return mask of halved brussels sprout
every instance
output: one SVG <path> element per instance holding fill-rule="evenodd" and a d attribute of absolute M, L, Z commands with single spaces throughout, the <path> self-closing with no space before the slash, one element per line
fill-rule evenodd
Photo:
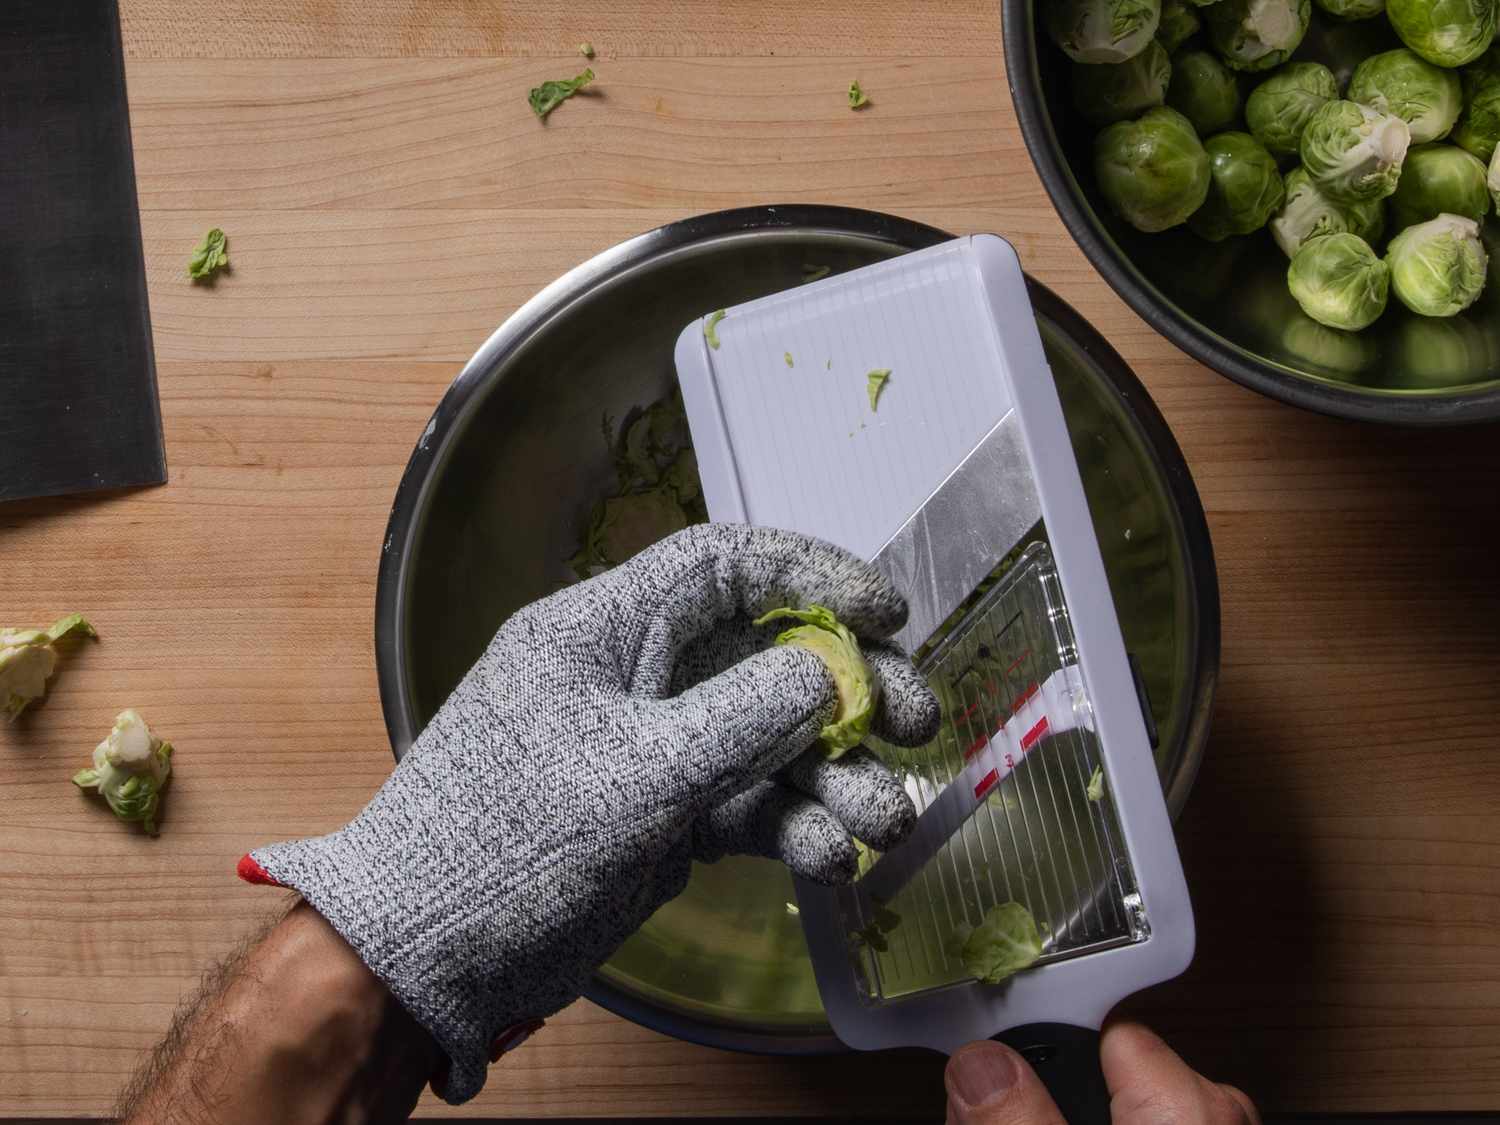
<path fill-rule="evenodd" d="M 1319 63 L 1298 62 L 1289 64 L 1256 87 L 1246 101 L 1246 120 L 1250 131 L 1272 153 L 1284 156 L 1296 155 L 1299 151 L 1302 135 L 1311 116 L 1325 104 L 1339 98 L 1337 82 L 1331 70 Z"/>
<path fill-rule="evenodd" d="M 1452 140 L 1484 162 L 1488 162 L 1500 141 L 1500 72 L 1492 74 L 1482 73 L 1467 83 L 1469 87 L 1468 102 L 1452 135 Z"/>
<path fill-rule="evenodd" d="M 1384 201 L 1349 204 L 1338 203 L 1325 196 L 1302 168 L 1298 166 L 1284 177 L 1286 200 L 1280 213 L 1269 224 L 1274 240 L 1290 259 L 1310 239 L 1333 233 L 1353 233 L 1372 245 L 1377 244 L 1385 229 Z"/>
<path fill-rule="evenodd" d="M 1260 229 L 1282 205 L 1285 195 L 1283 180 L 1274 157 L 1251 135 L 1241 132 L 1225 132 L 1210 138 L 1204 144 L 1210 163 L 1211 182 L 1206 202 L 1188 221 L 1190 228 L 1201 237 L 1216 242 L 1234 235 L 1248 234 Z"/>
<path fill-rule="evenodd" d="M 1146 48 L 1156 34 L 1160 18 L 1160 0 L 1050 0 L 1045 7 L 1046 26 L 1054 42 L 1077 63 L 1119 63 L 1134 57 Z"/>
<path fill-rule="evenodd" d="M 1336 233 L 1315 238 L 1303 245 L 1291 262 L 1287 275 L 1289 289 L 1305 313 L 1314 320 L 1331 328 L 1356 331 L 1371 325 L 1386 309 L 1390 284 L 1390 269 L 1361 238 L 1349 233 Z"/>
<path fill-rule="evenodd" d="M 1172 74 L 1172 67 L 1165 49 L 1153 40 L 1140 54 L 1124 62 L 1113 64 L 1073 64 L 1072 81 L 1074 104 L 1080 114 L 1095 124 L 1105 125 L 1135 117 L 1149 108 L 1163 104 Z"/>
<path fill-rule="evenodd" d="M 1408 49 L 1398 49 L 1371 56 L 1356 69 L 1347 92 L 1347 99 L 1402 118 L 1410 126 L 1412 144 L 1422 144 L 1442 139 L 1451 131 L 1463 107 L 1462 85 L 1456 72 L 1433 65 Z"/>
<path fill-rule="evenodd" d="M 1301 43 L 1309 25 L 1311 10 L 1310 0 L 1217 0 L 1205 14 L 1211 40 L 1231 68 L 1249 71 L 1268 70 L 1283 63 Z"/>
<path fill-rule="evenodd" d="M 1484 164 L 1465 150 L 1449 144 L 1432 144 L 1414 147 L 1408 154 L 1397 189 L 1390 201 L 1394 225 L 1398 230 L 1431 220 L 1444 213 L 1459 215 L 1481 222 L 1488 213 L 1491 203 Z"/>
<path fill-rule="evenodd" d="M 1494 0 L 1388 0 L 1387 12 L 1391 25 L 1406 45 L 1429 62 L 1446 67 L 1461 66 L 1478 58 L 1489 48 L 1496 31 L 1496 9 Z"/>
<path fill-rule="evenodd" d="M 1343 100 L 1328 102 L 1313 114 L 1304 132 L 1300 148 L 1303 167 L 1325 195 L 1338 202 L 1360 202 L 1384 198 L 1395 191 L 1410 142 L 1410 128 L 1403 119 L 1351 101 Z"/>
<path fill-rule="evenodd" d="M 1137 120 L 1113 124 L 1100 133 L 1094 143 L 1094 171 L 1099 190 L 1113 211 L 1136 228 L 1149 233 L 1164 230 L 1182 223 L 1203 204 L 1210 186 L 1209 158 L 1187 118 L 1167 106 L 1150 109 Z"/>
<path fill-rule="evenodd" d="M 1391 270 L 1391 284 L 1398 298 L 1412 311 L 1424 316 L 1437 317 L 1453 316 L 1471 306 L 1482 293 L 1487 279 L 1488 255 L 1480 239 L 1480 226 L 1474 220 L 1455 215 L 1443 215 L 1431 221 L 1407 228 L 1395 237 L 1388 248 L 1387 261 Z"/>
<path fill-rule="evenodd" d="M 1184 0 L 1163 0 L 1159 24 L 1155 39 L 1171 54 L 1201 29 L 1201 20 L 1191 4 Z"/>
<path fill-rule="evenodd" d="M 1188 118 L 1201 137 L 1233 125 L 1238 116 L 1240 96 L 1236 77 L 1214 55 L 1206 51 L 1189 51 L 1179 54 L 1171 64 L 1170 82 L 1165 102 Z"/>
<path fill-rule="evenodd" d="M 1329 15 L 1339 19 L 1352 20 L 1367 19 L 1383 14 L 1386 8 L 1386 0 L 1315 0 L 1318 7 Z"/>

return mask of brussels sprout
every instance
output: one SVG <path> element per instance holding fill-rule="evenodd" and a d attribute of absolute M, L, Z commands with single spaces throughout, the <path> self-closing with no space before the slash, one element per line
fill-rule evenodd
<path fill-rule="evenodd" d="M 1283 180 L 1275 160 L 1265 148 L 1248 133 L 1227 132 L 1216 135 L 1203 144 L 1210 161 L 1210 189 L 1205 204 L 1189 218 L 1189 227 L 1202 238 L 1217 242 L 1234 235 L 1248 234 L 1260 229 L 1282 205 L 1285 195 Z"/>
<path fill-rule="evenodd" d="M 1367 19 L 1383 14 L 1386 7 L 1385 0 L 1316 0 L 1317 6 L 1329 15 L 1339 19 L 1354 20 Z"/>
<path fill-rule="evenodd" d="M 1388 248 L 1387 261 L 1391 270 L 1391 284 L 1398 298 L 1412 311 L 1424 316 L 1441 317 L 1453 316 L 1466 309 L 1478 299 L 1486 282 L 1488 256 L 1480 239 L 1480 226 L 1474 220 L 1455 215 L 1443 215 L 1431 221 L 1407 228 L 1395 237 Z"/>
<path fill-rule="evenodd" d="M 1371 56 L 1356 69 L 1347 92 L 1347 99 L 1402 118 L 1410 126 L 1412 144 L 1421 144 L 1441 139 L 1451 131 L 1463 107 L 1462 86 L 1457 73 L 1431 64 L 1410 50 L 1398 49 Z"/>
<path fill-rule="evenodd" d="M 1336 202 L 1359 202 L 1384 198 L 1395 191 L 1410 142 L 1410 128 L 1403 119 L 1344 99 L 1327 103 L 1313 114 L 1304 132 L 1300 148 L 1302 164 L 1322 192 Z"/>
<path fill-rule="evenodd" d="M 1333 328 L 1355 331 L 1368 327 L 1385 311 L 1390 283 L 1390 269 L 1361 238 L 1349 233 L 1336 233 L 1315 238 L 1304 244 L 1291 261 L 1287 276 L 1290 292 L 1307 315 L 1318 322 Z"/>
<path fill-rule="evenodd" d="M 1172 67 L 1165 49 L 1154 40 L 1139 54 L 1127 61 L 1113 64 L 1073 64 L 1072 83 L 1074 104 L 1080 114 L 1095 124 L 1105 125 L 1135 117 L 1147 109 L 1164 104 Z"/>
<path fill-rule="evenodd" d="M 1356 234 L 1372 245 L 1378 242 L 1385 228 L 1384 203 L 1380 201 L 1352 204 L 1336 203 L 1325 196 L 1302 168 L 1298 166 L 1285 176 L 1286 202 L 1280 213 L 1269 224 L 1274 239 L 1289 259 L 1310 239 L 1329 234 L 1345 232 Z"/>
<path fill-rule="evenodd" d="M 1113 211 L 1135 227 L 1150 234 L 1181 224 L 1203 204 L 1208 192 L 1210 177 L 1208 156 L 1188 120 L 1173 109 L 1160 107 L 1149 110 L 1134 122 L 1119 122 L 1100 132 L 1094 143 L 1094 169 L 1098 188 Z"/>
<path fill-rule="evenodd" d="M 836 759 L 858 744 L 868 733 L 879 698 L 879 683 L 861 651 L 856 637 L 829 609 L 813 604 L 806 610 L 786 608 L 774 610 L 755 620 L 756 626 L 788 618 L 802 623 L 785 630 L 777 636 L 775 644 L 805 648 L 825 663 L 834 681 L 837 698 L 835 715 L 820 731 L 819 748 L 828 759 Z"/>
<path fill-rule="evenodd" d="M 1283 156 L 1297 155 L 1306 124 L 1314 113 L 1325 104 L 1338 98 L 1338 87 L 1333 73 L 1320 63 L 1298 62 L 1289 64 L 1256 87 L 1246 102 L 1246 120 L 1250 130 L 1271 153 Z"/>
<path fill-rule="evenodd" d="M 1475 157 L 1461 148 L 1445 144 L 1415 146 L 1408 154 L 1397 189 L 1390 201 L 1395 228 L 1400 229 L 1428 221 L 1444 213 L 1460 215 L 1479 221 L 1488 213 L 1491 202 L 1486 181 L 1486 167 Z"/>
<path fill-rule="evenodd" d="M 1468 102 L 1452 135 L 1452 140 L 1484 162 L 1488 162 L 1500 140 L 1500 73 L 1491 75 L 1481 74 L 1469 84 Z"/>
<path fill-rule="evenodd" d="M 1159 24 L 1155 39 L 1171 54 L 1201 29 L 1201 19 L 1187 0 L 1163 0 Z"/>
<path fill-rule="evenodd" d="M 1156 34 L 1160 18 L 1160 0 L 1050 0 L 1046 7 L 1046 26 L 1052 38 L 1076 63 L 1119 63 L 1134 57 L 1146 48 Z"/>
<path fill-rule="evenodd" d="M 1489 48 L 1496 30 L 1496 10 L 1494 0 L 1387 0 L 1387 14 L 1392 26 L 1405 44 L 1428 61 L 1443 67 L 1458 67 L 1477 59 Z"/>
<path fill-rule="evenodd" d="M 1492 157 L 1487 178 L 1487 185 L 1493 199 L 1497 212 L 1500 212 L 1500 146 L 1497 146 L 1496 150 Z"/>
<path fill-rule="evenodd" d="M 1223 129 L 1234 123 L 1239 112 L 1240 96 L 1235 76 L 1211 53 L 1204 51 L 1189 51 L 1178 55 L 1171 65 L 1170 83 L 1166 97 L 1167 103 L 1187 117 L 1199 134 L 1204 135 Z"/>
<path fill-rule="evenodd" d="M 1310 0 L 1219 0 L 1205 13 L 1211 40 L 1231 68 L 1249 71 L 1268 70 L 1283 63 L 1300 44 L 1308 28 L 1310 17 Z"/>

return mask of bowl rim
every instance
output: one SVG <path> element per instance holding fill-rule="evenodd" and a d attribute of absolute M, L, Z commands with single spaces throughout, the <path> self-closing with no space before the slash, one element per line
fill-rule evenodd
<path fill-rule="evenodd" d="M 1066 160 L 1042 93 L 1036 43 L 1035 0 L 1002 0 L 1002 33 L 1008 84 L 1027 150 L 1054 207 L 1093 267 L 1126 303 L 1155 330 L 1195 360 L 1244 387 L 1280 401 L 1322 414 L 1358 421 L 1414 426 L 1443 426 L 1476 424 L 1500 419 L 1500 382 L 1488 389 L 1404 395 L 1385 394 L 1369 389 L 1316 381 L 1232 345 L 1185 314 L 1152 284 L 1110 240 L 1093 208 L 1086 203 L 1070 165 Z"/>
<path fill-rule="evenodd" d="M 406 656 L 401 641 L 412 550 L 420 536 L 442 468 L 469 413 L 482 403 L 489 378 L 542 327 L 594 290 L 665 254 L 690 251 L 740 235 L 779 230 L 857 237 L 914 249 L 956 237 L 940 228 L 880 212 L 838 206 L 801 204 L 741 208 L 680 219 L 620 242 L 561 275 L 511 314 L 481 345 L 445 391 L 415 447 L 396 490 L 378 567 L 375 606 L 375 651 L 382 710 L 393 753 L 399 761 L 419 732 L 409 698 Z M 1146 389 L 1115 349 L 1077 311 L 1043 285 L 1028 276 L 1028 292 L 1036 309 L 1056 324 L 1079 349 L 1110 375 L 1105 381 L 1139 425 L 1145 451 L 1165 485 L 1170 511 L 1184 545 L 1184 581 L 1200 627 L 1187 637 L 1187 682 L 1195 687 L 1185 702 L 1184 742 L 1205 747 L 1219 677 L 1221 616 L 1217 572 L 1206 516 L 1182 451 Z M 664 1010 L 595 974 L 583 994 L 590 1001 L 650 1029 L 705 1046 L 778 1055 L 830 1054 L 848 1050 L 832 1033 L 750 1030 L 702 1016 Z M 1187 799 L 1204 755 L 1189 755 L 1165 794 L 1174 819 Z"/>

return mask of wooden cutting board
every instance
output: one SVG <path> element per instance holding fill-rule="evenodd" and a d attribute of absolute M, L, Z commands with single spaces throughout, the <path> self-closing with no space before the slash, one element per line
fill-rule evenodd
<path fill-rule="evenodd" d="M 431 410 L 460 364 L 510 311 L 569 266 L 629 235 L 696 211 L 802 199 L 887 209 L 957 231 L 997 230 L 1014 241 L 1029 269 L 1102 329 L 1146 383 L 1182 443 L 1210 516 L 1224 597 L 1224 661 L 1213 742 L 1179 832 L 1199 915 L 1199 955 L 1190 976 L 1140 1006 L 1193 1063 L 1280 1111 L 1464 1110 L 1500 1106 L 1500 752 L 1500 591 L 1491 544 L 1500 540 L 1500 429 L 1420 434 L 1359 426 L 1296 412 L 1240 389 L 1184 357 L 1127 310 L 1069 240 L 1032 171 L 1008 100 L 996 0 L 738 3 L 734 0 L 122 0 L 128 79 L 171 485 L 132 496 L 0 505 L 0 610 L 10 624 L 86 609 L 104 635 L 61 674 L 53 701 L 0 742 L 0 1115 L 98 1117 L 200 972 L 270 908 L 266 894 L 232 879 L 233 860 L 253 844 L 328 829 L 355 813 L 391 767 L 375 686 L 371 615 L 378 552 L 395 484 Z M 495 1070 L 483 1096 L 459 1111 L 426 1104 L 432 1116 L 726 1115 L 936 1119 L 941 1113 L 940 1068 L 930 1056 L 762 1059 L 674 1043 L 580 1002 Z M 67 784 L 120 707 L 137 705 L 180 749 L 165 830 L 157 842 L 129 835 Z M 576 68 L 580 40 L 596 46 L 599 95 L 538 125 L 524 103 L 528 86 Z M 181 276 L 191 248 L 211 224 L 229 231 L 235 274 L 208 292 Z M 851 115 L 842 91 L 857 76 L 874 104 Z"/>

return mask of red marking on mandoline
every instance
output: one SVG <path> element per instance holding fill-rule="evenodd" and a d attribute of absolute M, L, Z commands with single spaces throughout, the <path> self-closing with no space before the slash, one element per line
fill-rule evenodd
<path fill-rule="evenodd" d="M 982 800 L 998 782 L 999 774 L 997 769 L 990 769 L 974 788 L 975 800 Z"/>
<path fill-rule="evenodd" d="M 1011 708 L 1012 714 L 1017 713 L 1040 689 L 1039 684 L 1033 680 L 1014 701 Z"/>
<path fill-rule="evenodd" d="M 1021 739 L 1020 746 L 1023 752 L 1028 752 L 1042 736 L 1048 731 L 1048 719 L 1044 715 Z"/>

